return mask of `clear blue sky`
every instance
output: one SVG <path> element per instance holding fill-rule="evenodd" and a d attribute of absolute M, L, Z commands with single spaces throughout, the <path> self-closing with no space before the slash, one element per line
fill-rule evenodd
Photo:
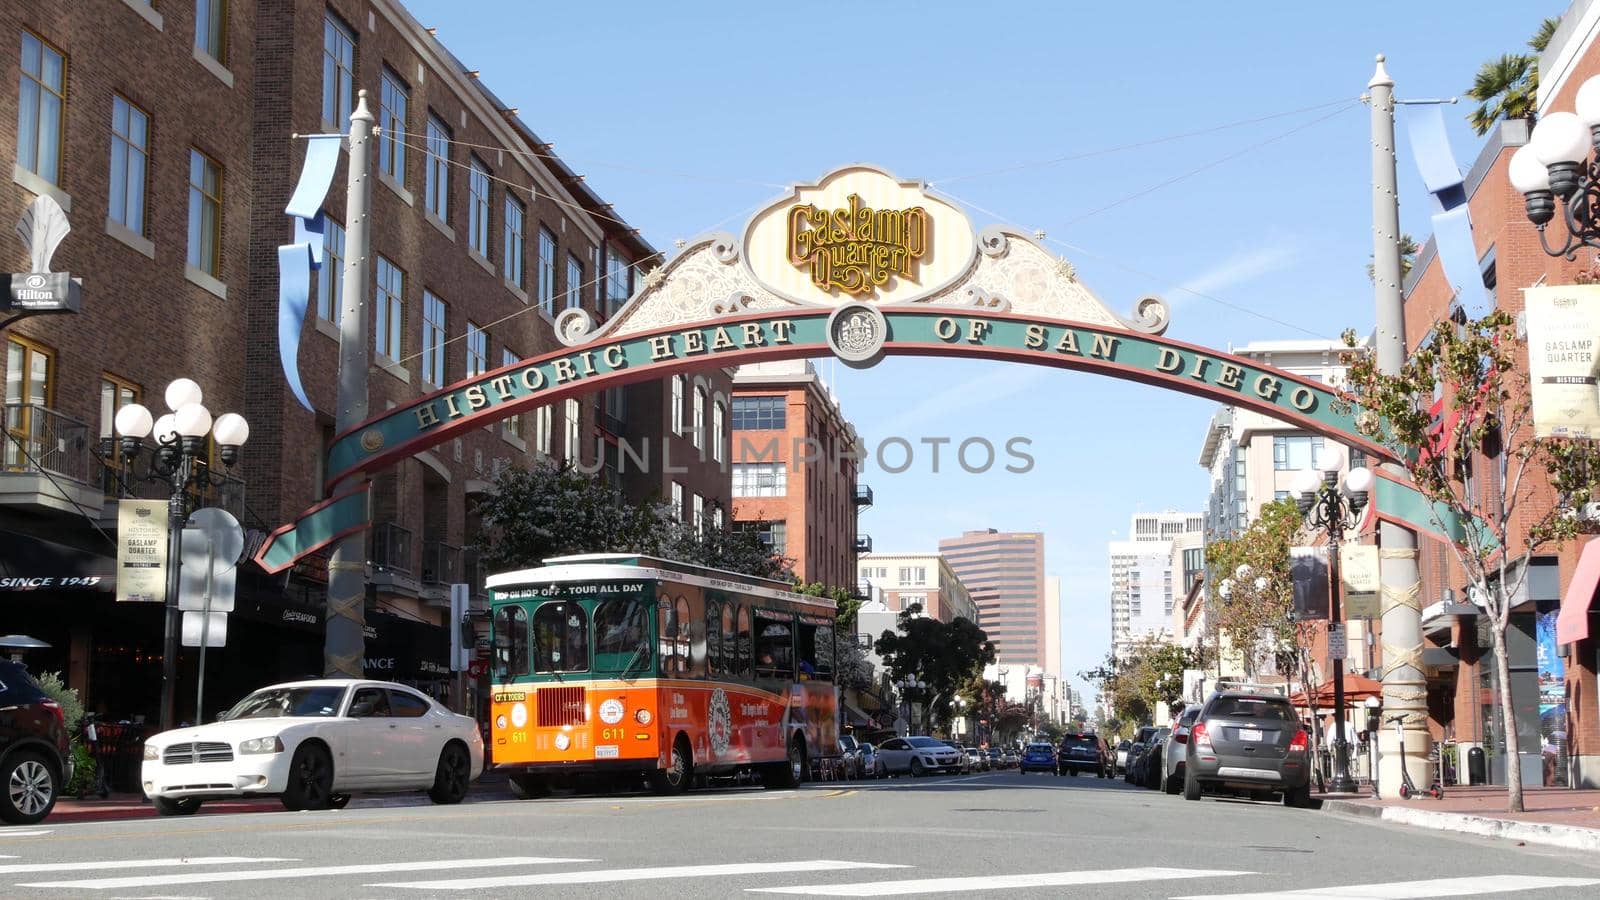
<path fill-rule="evenodd" d="M 777 189 L 849 162 L 871 162 L 1078 248 L 1055 246 L 1113 309 L 1126 314 L 1140 293 L 1159 292 L 1175 307 L 1169 337 L 1216 346 L 1371 328 L 1369 117 L 1365 106 L 1328 107 L 1152 146 L 1001 174 L 962 178 L 1000 168 L 1124 145 L 1356 98 L 1365 91 L 1376 52 L 1387 53 L 1399 98 L 1460 95 L 1483 59 L 1523 48 L 1542 18 L 1564 11 L 1561 0 L 1326 4 L 853 2 L 769 3 L 606 3 L 576 15 L 509 0 L 407 0 L 409 8 L 599 192 L 661 249 L 715 226 L 734 230 Z M 1047 572 L 1062 577 L 1065 671 L 1093 667 L 1109 645 L 1107 541 L 1123 534 L 1135 510 L 1203 508 L 1209 478 L 1196 462 L 1212 403 L 1082 374 L 955 360 L 891 360 L 865 373 L 838 368 L 838 394 L 864 436 L 1030 438 L 1037 465 L 1028 475 L 969 475 L 947 461 L 935 475 L 925 455 L 904 475 L 867 468 L 878 501 L 860 523 L 880 550 L 923 550 L 966 529 L 1041 530 L 1047 535 Z M 1402 227 L 1423 242 L 1428 234 L 1427 199 L 1401 132 Z M 1481 144 L 1465 124 L 1468 103 L 1446 108 L 1458 163 L 1469 166 Z M 1183 292 L 1185 286 L 1261 316 Z M 1132 196 L 1194 170 L 1202 171 L 1141 196 Z M 996 217 L 973 210 L 980 227 Z"/>

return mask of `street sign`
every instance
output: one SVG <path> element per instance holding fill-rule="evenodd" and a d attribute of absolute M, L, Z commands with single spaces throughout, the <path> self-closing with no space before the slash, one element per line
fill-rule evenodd
<path fill-rule="evenodd" d="M 118 501 L 117 600 L 136 602 L 163 602 L 166 594 L 168 527 L 168 514 L 165 502 L 132 499 Z"/>
<path fill-rule="evenodd" d="M 1329 626 L 1328 637 L 1328 643 L 1330 655 L 1334 660 L 1343 660 L 1347 658 L 1348 654 L 1346 631 L 1343 624 L 1334 624 Z"/>
<path fill-rule="evenodd" d="M 236 519 L 224 509 L 206 508 L 193 513 L 183 531 L 179 607 L 183 610 L 222 612 L 232 611 L 235 603 L 236 565 L 244 548 L 244 533 Z"/>
<path fill-rule="evenodd" d="M 228 615 L 224 612 L 213 612 L 209 613 L 187 610 L 183 612 L 182 629 L 182 646 L 189 647 L 220 648 L 226 646 Z"/>

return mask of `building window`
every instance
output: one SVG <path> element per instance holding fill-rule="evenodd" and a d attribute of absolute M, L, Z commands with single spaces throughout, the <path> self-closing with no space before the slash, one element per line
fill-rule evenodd
<path fill-rule="evenodd" d="M 613 314 L 630 298 L 632 289 L 631 270 L 626 261 L 608 248 L 606 252 L 606 287 L 608 307 L 605 311 L 608 316 Z"/>
<path fill-rule="evenodd" d="M 732 427 L 734 431 L 749 430 L 783 430 L 786 426 L 786 403 L 783 397 L 765 396 L 761 397 L 733 397 L 732 416 Z"/>
<path fill-rule="evenodd" d="M 379 145 L 379 170 L 401 185 L 405 183 L 405 162 L 408 119 L 409 87 L 393 72 L 385 67 L 382 75 L 380 91 L 380 107 L 378 125 L 381 130 Z"/>
<path fill-rule="evenodd" d="M 723 449 L 725 441 L 724 435 L 725 431 L 725 409 L 721 401 L 713 402 L 712 411 L 712 454 L 713 460 L 719 463 L 723 461 Z"/>
<path fill-rule="evenodd" d="M 374 303 L 375 313 L 375 349 L 377 354 L 395 362 L 401 359 L 403 315 L 403 272 L 386 258 L 378 255 L 375 268 L 376 284 Z"/>
<path fill-rule="evenodd" d="M 703 449 L 705 434 L 705 417 L 706 395 L 704 388 L 696 386 L 693 395 L 693 406 L 692 410 L 693 426 L 690 437 L 693 446 L 697 449 Z"/>
<path fill-rule="evenodd" d="M 674 435 L 682 436 L 684 428 L 684 419 L 683 412 L 685 381 L 684 375 L 673 375 L 671 382 L 671 428 Z"/>
<path fill-rule="evenodd" d="M 480 375 L 487 371 L 488 347 L 488 337 L 487 332 L 469 321 L 466 330 L 466 376 L 471 377 Z"/>
<path fill-rule="evenodd" d="M 425 164 L 424 209 L 442 222 L 448 222 L 448 199 L 449 129 L 436 117 L 430 116 L 427 124 L 426 137 L 427 157 Z"/>
<path fill-rule="evenodd" d="M 482 257 L 487 258 L 488 253 L 490 217 L 489 213 L 490 193 L 490 178 L 486 166 L 474 156 L 469 163 L 468 226 L 468 246 Z"/>
<path fill-rule="evenodd" d="M 188 248 L 187 265 L 214 277 L 220 276 L 220 213 L 222 193 L 222 170 L 218 164 L 197 150 L 190 149 Z"/>
<path fill-rule="evenodd" d="M 927 571 L 926 567 L 898 567 L 898 585 L 903 586 L 927 586 Z"/>
<path fill-rule="evenodd" d="M 677 521 L 682 522 L 683 516 L 683 485 L 675 480 L 671 485 L 671 515 Z"/>
<path fill-rule="evenodd" d="M 787 473 L 786 464 L 782 462 L 765 462 L 763 463 L 734 463 L 732 467 L 732 492 L 734 497 L 774 497 L 787 496 Z"/>
<path fill-rule="evenodd" d="M 12 336 L 7 339 L 7 363 L 5 397 L 5 426 L 10 439 L 5 441 L 4 466 L 8 469 L 31 467 L 46 449 L 43 433 L 46 419 L 38 410 L 50 407 L 53 397 L 55 367 L 53 350 L 19 336 Z"/>
<path fill-rule="evenodd" d="M 1278 435 L 1273 438 L 1274 469 L 1281 471 L 1292 471 L 1304 469 L 1312 469 L 1318 456 L 1324 445 L 1324 440 L 1321 436 L 1299 435 Z"/>
<path fill-rule="evenodd" d="M 226 63 L 227 43 L 227 27 L 228 11 L 227 0 L 196 0 L 195 46 L 220 63 Z"/>
<path fill-rule="evenodd" d="M 757 538 L 773 555 L 782 556 L 786 551 L 786 523 L 781 520 L 776 521 L 760 521 L 736 523 L 740 530 L 746 532 L 754 532 Z"/>
<path fill-rule="evenodd" d="M 711 522 L 714 529 L 720 533 L 724 529 L 724 512 L 721 506 L 714 506 L 712 510 Z"/>
<path fill-rule="evenodd" d="M 584 276 L 583 271 L 583 262 L 575 255 L 569 254 L 566 271 L 566 309 L 581 308 L 581 295 Z"/>
<path fill-rule="evenodd" d="M 564 451 L 564 459 L 569 465 L 579 463 L 579 442 L 581 407 L 579 401 L 575 399 L 567 399 L 564 406 L 564 426 L 565 430 Z"/>
<path fill-rule="evenodd" d="M 107 217 L 136 234 L 143 235 L 148 151 L 148 114 L 119 95 L 113 95 L 113 115 L 110 166 L 110 184 Z"/>
<path fill-rule="evenodd" d="M 548 315 L 554 315 L 556 241 L 554 235 L 547 228 L 541 227 L 539 235 L 537 298 L 541 309 Z"/>
<path fill-rule="evenodd" d="M 141 394 L 141 389 L 138 384 L 110 373 L 102 375 L 100 414 L 100 437 L 110 437 L 115 434 L 114 421 L 116 414 L 124 407 L 138 402 Z M 116 465 L 121 456 L 109 461 Z"/>
<path fill-rule="evenodd" d="M 520 415 L 511 415 L 502 420 L 502 434 L 508 437 L 521 438 Z M 520 357 L 509 348 L 502 348 L 502 367 L 507 367 L 520 362 Z"/>
<path fill-rule="evenodd" d="M 553 423 L 553 407 L 546 405 L 535 409 L 535 449 L 537 453 L 549 457 L 551 450 Z"/>
<path fill-rule="evenodd" d="M 508 282 L 519 288 L 523 288 L 524 268 L 523 231 L 524 225 L 524 205 L 507 191 L 504 213 L 503 277 Z"/>
<path fill-rule="evenodd" d="M 424 383 L 436 387 L 441 387 L 444 382 L 446 327 L 446 304 L 430 291 L 423 290 L 423 313 L 421 353 L 422 379 Z"/>
<path fill-rule="evenodd" d="M 705 520 L 704 499 L 702 495 L 698 493 L 694 493 L 691 498 L 692 504 L 692 524 L 696 534 L 703 535 L 705 530 Z"/>
<path fill-rule="evenodd" d="M 341 291 L 343 280 L 343 265 L 345 250 L 345 231 L 339 224 L 324 216 L 324 261 L 318 272 L 318 291 L 317 314 L 321 319 L 337 324 L 340 320 Z"/>
<path fill-rule="evenodd" d="M 331 14 L 326 14 L 324 26 L 323 85 L 322 90 L 322 119 L 336 131 L 343 132 L 353 111 L 354 91 L 354 49 L 355 37 L 351 30 Z"/>
<path fill-rule="evenodd" d="M 65 59 L 62 53 L 30 32 L 24 30 L 21 34 L 21 70 L 19 96 L 18 143 L 18 165 L 51 183 L 59 185 L 64 140 Z"/>

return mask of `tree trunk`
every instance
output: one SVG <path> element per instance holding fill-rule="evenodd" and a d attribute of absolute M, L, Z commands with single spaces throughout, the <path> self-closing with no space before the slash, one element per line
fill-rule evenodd
<path fill-rule="evenodd" d="M 1509 662 L 1507 657 L 1504 627 L 1498 623 L 1492 628 L 1496 673 L 1496 697 L 1501 713 L 1501 726 L 1504 739 L 1506 758 L 1506 775 L 1508 791 L 1508 812 L 1524 812 L 1524 802 L 1521 776 L 1520 745 L 1509 677 Z M 1507 598 L 1502 598 L 1502 602 L 1509 602 Z"/>

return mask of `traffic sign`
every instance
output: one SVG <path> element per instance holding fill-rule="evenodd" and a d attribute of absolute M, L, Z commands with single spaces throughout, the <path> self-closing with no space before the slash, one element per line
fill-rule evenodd
<path fill-rule="evenodd" d="M 192 513 L 182 533 L 179 608 L 188 611 L 228 612 L 233 610 L 235 601 L 236 567 L 244 548 L 244 533 L 236 519 L 224 509 L 206 508 Z"/>
<path fill-rule="evenodd" d="M 190 647 L 220 648 L 226 646 L 228 615 L 224 612 L 213 612 L 209 613 L 187 610 L 183 612 L 182 629 L 182 646 Z"/>
<path fill-rule="evenodd" d="M 1344 624 L 1334 624 L 1329 627 L 1328 634 L 1328 645 L 1331 658 L 1337 660 L 1344 660 L 1348 657 L 1346 634 Z"/>

